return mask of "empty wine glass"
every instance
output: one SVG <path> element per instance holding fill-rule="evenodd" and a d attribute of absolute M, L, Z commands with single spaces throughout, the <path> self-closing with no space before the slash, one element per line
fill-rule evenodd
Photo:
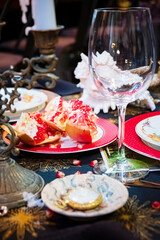
<path fill-rule="evenodd" d="M 150 10 L 147 8 L 130 8 L 126 9 L 110 8 L 103 9 L 95 9 L 93 15 L 90 33 L 88 50 L 89 64 L 93 78 L 99 92 L 101 92 L 105 97 L 113 102 L 117 106 L 118 112 L 119 131 L 118 136 L 118 155 L 116 164 L 114 164 L 112 168 L 106 170 L 107 174 L 122 181 L 129 181 L 143 177 L 148 173 L 148 169 L 135 169 L 132 164 L 131 161 L 129 162 L 125 155 L 125 150 L 123 142 L 124 140 L 124 128 L 126 107 L 128 103 L 134 101 L 147 90 L 154 73 L 156 64 L 155 53 L 155 41 Z M 101 172 L 104 167 L 99 165 L 96 170 Z"/>

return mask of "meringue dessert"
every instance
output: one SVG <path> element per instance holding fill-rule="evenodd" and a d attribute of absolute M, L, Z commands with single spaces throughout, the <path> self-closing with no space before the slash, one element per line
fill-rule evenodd
<path fill-rule="evenodd" d="M 103 200 L 102 195 L 98 192 L 91 188 L 82 187 L 78 187 L 80 188 L 77 188 L 70 190 L 68 194 L 66 199 L 67 205 L 74 209 L 83 210 L 89 210 L 95 208 L 101 204 Z"/>

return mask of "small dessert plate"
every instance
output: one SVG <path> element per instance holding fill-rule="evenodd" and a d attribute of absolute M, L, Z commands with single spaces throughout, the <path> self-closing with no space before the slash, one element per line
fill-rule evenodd
<path fill-rule="evenodd" d="M 137 124 L 135 129 L 137 134 L 146 145 L 150 147 L 159 151 L 160 151 L 160 115 L 156 115 L 156 116 L 145 118 L 145 119 L 141 121 Z"/>
<path fill-rule="evenodd" d="M 20 116 L 22 112 L 28 112 L 41 111 L 45 106 L 48 100 L 48 98 L 46 94 L 39 90 L 30 90 L 23 88 L 18 88 L 17 90 L 20 95 L 21 100 L 16 99 L 15 98 L 14 103 L 11 108 L 14 110 L 15 108 L 16 112 L 14 113 L 9 112 L 11 111 L 5 111 L 4 115 L 9 117 L 11 122 L 16 121 Z M 9 94 L 5 94 L 4 89 L 0 89 L 0 94 L 2 94 L 2 100 L 8 99 L 9 102 L 10 98 Z M 15 89 L 13 88 L 7 88 L 8 93 L 9 92 L 11 92 Z"/>
<path fill-rule="evenodd" d="M 62 178 L 56 179 L 45 186 L 41 194 L 42 199 L 46 206 L 52 210 L 60 214 L 65 215 L 73 219 L 80 218 L 84 220 L 88 218 L 93 218 L 108 214 L 118 209 L 123 206 L 126 202 L 128 198 L 128 191 L 126 187 L 120 182 L 116 180 L 105 175 L 85 174 L 77 175 L 79 174 L 74 174 Z"/>

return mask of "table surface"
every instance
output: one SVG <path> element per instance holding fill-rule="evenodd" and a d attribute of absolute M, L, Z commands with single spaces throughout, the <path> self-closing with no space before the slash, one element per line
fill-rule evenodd
<path fill-rule="evenodd" d="M 101 239 L 131 239 L 148 240 L 152 239 L 156 240 L 160 239 L 160 232 L 159 228 L 160 224 L 160 209 L 154 209 L 152 205 L 154 201 L 160 201 L 160 189 L 140 187 L 128 187 L 129 194 L 129 198 L 126 204 L 118 210 L 110 214 L 91 221 L 76 221 L 49 211 L 46 207 L 26 207 L 15 209 L 11 209 L 7 215 L 0 218 L 0 239 L 21 240 L 30 239 L 52 239 L 97 239 L 98 236 Z M 36 172 L 41 175 L 46 183 L 48 183 L 55 179 L 57 171 L 63 171 L 66 175 L 73 174 L 78 171 L 85 173 L 94 169 L 89 165 L 92 160 L 102 161 L 99 150 L 92 150 L 92 151 L 69 154 L 52 155 L 21 152 L 18 157 L 11 156 L 21 165 Z M 127 107 L 126 120 L 141 114 L 150 112 L 150 109 L 131 104 Z M 155 166 L 160 167 L 160 161 L 142 156 L 126 148 L 126 154 L 134 159 L 144 160 Z M 117 124 L 117 110 L 105 114 L 101 112 L 98 116 L 104 118 Z M 71 83 L 68 92 L 64 93 L 64 87 L 62 93 L 58 90 L 58 94 L 62 94 L 66 98 L 74 98 L 75 96 L 80 90 L 73 85 L 73 92 L 71 91 L 72 85 Z M 145 179 L 160 182 L 160 172 L 151 172 Z M 155 98 L 160 99 L 160 89 L 156 88 L 153 94 Z M 72 161 L 76 159 L 81 160 L 81 166 L 74 166 Z M 108 146 L 111 153 L 114 149 L 114 144 Z M 160 104 L 158 103 L 155 111 L 160 111 Z M 74 95 L 68 97 L 69 93 Z"/>

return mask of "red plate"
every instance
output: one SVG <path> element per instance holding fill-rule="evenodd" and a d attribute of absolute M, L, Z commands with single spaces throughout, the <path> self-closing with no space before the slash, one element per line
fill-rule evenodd
<path fill-rule="evenodd" d="M 56 144 L 46 144 L 43 146 L 38 146 L 34 147 L 28 146 L 22 143 L 21 143 L 18 145 L 16 147 L 23 151 L 38 153 L 49 154 L 70 153 L 81 152 L 96 149 L 100 147 L 104 146 L 111 143 L 112 142 L 117 138 L 117 134 L 118 130 L 117 126 L 110 122 L 104 119 L 100 118 L 99 118 L 97 122 L 98 127 L 99 131 L 99 139 L 92 143 L 82 144 L 75 141 L 73 141 L 68 137 L 62 138 L 62 140 Z"/>
<path fill-rule="evenodd" d="M 136 152 L 146 156 L 149 157 L 160 160 L 160 151 L 153 149 L 143 143 L 141 139 L 136 133 L 135 128 L 138 123 L 142 120 L 149 117 L 153 116 L 160 115 L 160 111 L 156 111 L 158 112 L 153 112 L 145 114 L 140 115 L 132 118 L 127 121 L 126 120 L 125 127 L 125 138 L 124 142 L 125 146 L 126 146 L 130 149 Z"/>

